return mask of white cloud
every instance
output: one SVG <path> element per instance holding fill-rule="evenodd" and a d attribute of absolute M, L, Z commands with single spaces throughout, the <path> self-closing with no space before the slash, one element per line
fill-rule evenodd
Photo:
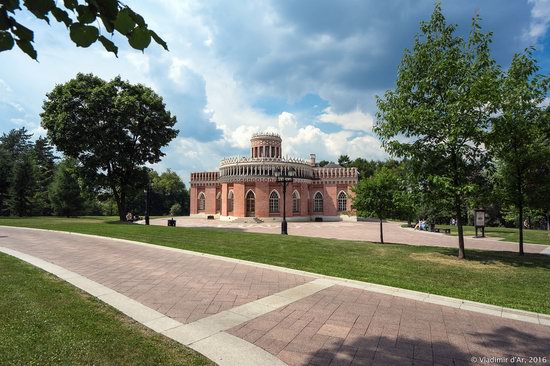
<path fill-rule="evenodd" d="M 310 124 L 300 127 L 295 115 L 288 112 L 282 112 L 278 118 L 278 131 L 283 139 L 283 154 L 306 159 L 311 153 L 315 153 L 319 160 L 331 160 L 336 161 L 340 155 L 348 155 L 352 158 L 362 157 L 362 158 L 379 160 L 388 157 L 382 148 L 379 140 L 373 136 L 367 135 L 356 136 L 354 132 L 347 130 L 337 132 L 329 133 L 323 131 L 319 128 Z"/>
<path fill-rule="evenodd" d="M 8 96 L 7 95 L 12 93 L 12 89 L 11 88 L 4 80 L 0 79 L 0 100 L 6 100 L 4 99 Z"/>
<path fill-rule="evenodd" d="M 124 57 L 135 69 L 139 70 L 144 73 L 149 73 L 150 67 L 150 62 L 149 57 L 148 55 L 136 52 L 125 52 Z"/>
<path fill-rule="evenodd" d="M 225 135 L 226 140 L 228 140 L 232 146 L 244 149 L 250 147 L 250 139 L 253 134 L 260 131 L 260 128 L 257 126 L 248 126 L 242 125 L 231 131 L 227 131 L 228 134 Z"/>
<path fill-rule="evenodd" d="M 550 25 L 550 0 L 527 0 L 532 5 L 531 14 L 531 21 L 527 35 L 529 39 L 536 42 L 545 35 L 549 25 Z"/>
<path fill-rule="evenodd" d="M 374 119 L 370 113 L 365 113 L 358 108 L 353 111 L 345 113 L 340 114 L 334 113 L 331 107 L 327 107 L 323 112 L 318 118 L 319 121 L 324 122 L 335 123 L 341 126 L 342 128 L 350 130 L 371 131 L 374 123 Z"/>
<path fill-rule="evenodd" d="M 117 39 L 121 46 L 118 60 L 97 45 L 84 49 L 74 47 L 62 25 L 49 26 L 41 21 L 29 22 L 35 34 L 40 63 L 34 62 L 17 50 L 2 53 L 2 64 L 10 66 L 0 70 L 0 100 L 11 106 L 9 116 L 27 121 L 34 131 L 40 132 L 38 115 L 44 95 L 57 83 L 65 82 L 79 72 L 92 72 L 106 79 L 120 74 L 125 79 L 146 84 L 163 96 L 168 108 L 178 116 L 179 137 L 165 149 L 166 155 L 157 169 L 172 168 L 188 180 L 190 171 L 215 169 L 222 156 L 248 153 L 250 134 L 260 131 L 277 131 L 283 136 L 284 154 L 305 158 L 316 152 L 318 159 L 335 160 L 341 154 L 377 160 L 385 156 L 377 139 L 370 134 L 376 109 L 374 97 L 393 85 L 398 63 L 405 47 L 410 47 L 420 19 L 427 19 L 434 5 L 432 0 L 419 1 L 413 5 L 397 1 L 378 2 L 374 1 L 325 2 L 259 1 L 232 3 L 220 1 L 141 0 L 131 3 L 134 9 L 145 16 L 149 25 L 168 42 L 170 53 L 164 52 L 154 42 L 144 53 L 131 50 L 122 39 Z M 530 37 L 543 37 L 550 21 L 550 0 L 529 0 L 530 6 L 520 1 L 501 6 L 500 1 L 482 1 L 482 16 L 495 33 L 495 48 L 504 55 L 498 60 L 508 62 L 511 54 L 526 47 L 527 41 L 515 42 L 524 28 Z M 444 2 L 444 12 L 460 24 L 460 30 L 466 30 L 479 0 L 465 3 Z M 306 112 L 288 112 L 293 104 L 308 94 L 316 95 L 328 103 L 321 107 L 313 106 Z M 267 111 L 257 106 L 261 98 L 287 101 Z M 342 127 L 343 131 L 333 132 L 318 122 L 330 122 Z M 325 108 L 319 116 L 319 108 Z"/>

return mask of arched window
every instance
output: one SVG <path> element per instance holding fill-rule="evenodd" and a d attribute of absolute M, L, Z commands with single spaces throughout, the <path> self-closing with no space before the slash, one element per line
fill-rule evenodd
<path fill-rule="evenodd" d="M 292 195 L 292 201 L 293 213 L 299 213 L 300 211 L 300 196 L 298 192 L 298 191 L 295 190 Z"/>
<path fill-rule="evenodd" d="M 245 200 L 246 198 L 246 216 L 249 217 L 253 217 L 255 214 L 255 196 L 253 191 L 249 190 L 246 195 Z"/>
<path fill-rule="evenodd" d="M 338 201 L 338 211 L 347 211 L 347 194 L 343 191 L 341 191 L 338 195 L 337 199 Z"/>
<path fill-rule="evenodd" d="M 204 192 L 201 192 L 198 197 L 198 210 L 201 211 L 205 210 L 205 196 Z"/>
<path fill-rule="evenodd" d="M 228 194 L 227 204 L 227 208 L 228 212 L 233 212 L 233 205 L 234 195 L 232 190 L 230 190 Z"/>
<path fill-rule="evenodd" d="M 320 193 L 322 192 L 317 192 L 316 194 L 315 192 L 314 198 L 313 211 L 316 212 L 322 212 L 323 210 L 323 195 Z"/>
<path fill-rule="evenodd" d="M 222 211 L 221 210 L 221 192 L 218 192 L 216 195 L 216 212 Z"/>
<path fill-rule="evenodd" d="M 272 191 L 269 197 L 269 213 L 279 213 L 279 196 L 278 192 L 274 190 L 275 191 Z"/>

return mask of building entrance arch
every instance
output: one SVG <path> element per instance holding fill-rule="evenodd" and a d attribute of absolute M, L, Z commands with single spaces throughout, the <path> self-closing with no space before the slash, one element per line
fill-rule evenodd
<path fill-rule="evenodd" d="M 249 190 L 246 195 L 245 197 L 246 217 L 255 217 L 255 195 L 253 191 Z"/>

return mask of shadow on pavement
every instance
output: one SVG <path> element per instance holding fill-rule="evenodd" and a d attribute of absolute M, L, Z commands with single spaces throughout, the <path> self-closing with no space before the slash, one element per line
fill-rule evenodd
<path fill-rule="evenodd" d="M 416 365 L 467 365 L 484 364 L 513 365 L 517 364 L 546 365 L 550 363 L 550 339 L 541 335 L 534 335 L 509 327 L 501 327 L 492 332 L 472 335 L 468 344 L 463 336 L 444 333 L 431 337 L 445 339 L 453 339 L 454 342 L 439 340 L 428 341 L 413 337 L 393 337 L 389 338 L 384 336 L 355 336 L 344 339 L 332 337 L 319 350 L 309 353 L 310 357 L 305 360 L 306 365 Z M 293 358 L 291 354 L 283 351 L 278 356 L 291 365 L 305 364 L 298 358 Z"/>

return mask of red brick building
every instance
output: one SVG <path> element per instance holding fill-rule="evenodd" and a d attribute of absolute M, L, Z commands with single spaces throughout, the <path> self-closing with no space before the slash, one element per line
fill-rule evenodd
<path fill-rule="evenodd" d="M 283 184 L 277 182 L 274 172 L 278 170 L 284 174 L 293 169 L 295 174 L 294 181 L 286 186 L 286 215 L 288 220 L 307 221 L 321 218 L 325 221 L 356 220 L 356 212 L 351 208 L 352 187 L 356 185 L 358 180 L 357 168 L 344 168 L 336 164 L 319 167 L 316 163 L 315 154 L 311 154 L 309 161 L 296 158 L 282 157 L 282 138 L 275 133 L 260 133 L 252 136 L 250 157 L 235 157 L 222 160 L 219 165 L 219 172 L 200 172 L 191 174 L 190 210 L 192 216 L 204 217 L 212 215 L 223 220 L 232 220 L 245 217 L 253 217 L 265 220 L 279 220 L 283 214 Z"/>

